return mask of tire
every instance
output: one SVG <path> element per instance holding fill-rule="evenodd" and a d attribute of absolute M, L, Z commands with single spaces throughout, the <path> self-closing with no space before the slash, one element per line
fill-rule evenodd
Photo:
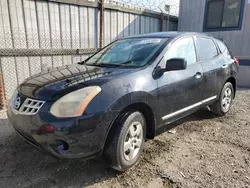
<path fill-rule="evenodd" d="M 104 153 L 106 159 L 109 159 L 112 168 L 121 172 L 123 172 L 127 170 L 136 164 L 142 152 L 145 140 L 146 130 L 146 125 L 144 116 L 140 112 L 136 111 L 130 111 L 124 115 L 117 123 L 112 126 L 114 126 L 111 130 L 108 140 L 105 146 Z"/>
<path fill-rule="evenodd" d="M 222 91 L 221 91 L 219 99 L 211 106 L 211 111 L 215 114 L 219 116 L 223 116 L 228 113 L 231 107 L 234 96 L 234 88 L 232 84 L 233 83 L 227 82 L 223 87 Z"/>

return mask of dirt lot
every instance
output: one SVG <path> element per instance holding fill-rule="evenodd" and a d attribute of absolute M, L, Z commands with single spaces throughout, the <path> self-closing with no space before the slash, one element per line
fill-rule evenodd
<path fill-rule="evenodd" d="M 111 169 L 101 160 L 97 159 L 86 162 L 80 161 L 60 161 L 44 155 L 26 143 L 14 133 L 4 113 L 0 114 L 0 187 L 32 187 L 36 188 L 43 187 L 83 187 L 87 186 L 100 188 L 117 187 L 182 187 L 186 188 L 191 187 L 250 187 L 250 91 L 239 91 L 231 111 L 227 116 L 219 118 L 212 115 L 209 111 L 203 110 L 182 120 L 177 122 L 172 126 L 179 125 L 176 134 L 171 134 L 166 132 L 158 136 L 153 140 L 147 141 L 145 150 L 138 165 L 134 168 L 123 174 L 117 173 Z"/>

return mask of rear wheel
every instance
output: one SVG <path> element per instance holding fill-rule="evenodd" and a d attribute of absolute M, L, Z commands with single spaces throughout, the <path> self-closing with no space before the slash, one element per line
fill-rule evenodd
<path fill-rule="evenodd" d="M 110 160 L 112 168 L 113 168 L 119 171 L 125 171 L 131 167 L 136 164 L 142 152 L 144 144 L 145 136 L 145 121 L 144 117 L 140 112 L 136 111 L 130 111 L 122 117 L 120 121 L 116 124 L 114 129 L 112 130 L 104 151 L 105 156 Z"/>
<path fill-rule="evenodd" d="M 234 89 L 233 85 L 229 82 L 227 82 L 224 86 L 221 92 L 219 100 L 214 103 L 211 107 L 211 111 L 217 115 L 222 116 L 229 112 L 230 109 L 232 104 L 232 101 L 234 97 Z"/>

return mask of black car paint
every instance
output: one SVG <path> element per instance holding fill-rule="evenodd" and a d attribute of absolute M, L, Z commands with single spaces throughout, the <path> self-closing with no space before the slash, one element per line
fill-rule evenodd
<path fill-rule="evenodd" d="M 191 37 L 201 35 L 196 33 L 170 33 L 157 33 L 137 36 L 132 38 L 140 37 L 149 38 L 159 37 L 166 38 L 170 38 L 166 46 L 153 62 L 143 67 L 134 68 L 126 67 L 109 67 L 109 68 L 76 64 L 61 67 L 47 71 L 33 76 L 25 80 L 17 89 L 20 96 L 32 98 L 46 101 L 38 113 L 32 116 L 20 115 L 14 113 L 10 106 L 8 110 L 8 116 L 18 133 L 32 144 L 42 149 L 59 158 L 73 158 L 93 156 L 103 150 L 106 139 L 111 128 L 115 120 L 123 110 L 132 105 L 138 104 L 142 104 L 152 110 L 153 120 L 151 131 L 151 135 L 154 136 L 156 129 L 165 124 L 172 122 L 197 110 L 200 106 L 176 115 L 163 121 L 163 116 L 167 115 L 210 97 L 216 94 L 217 98 L 210 102 L 215 101 L 219 96 L 221 88 L 228 78 L 236 79 L 236 70 L 234 62 L 231 56 L 224 57 L 225 55 L 221 54 L 210 62 L 198 62 L 185 70 L 164 72 L 161 76 L 157 76 L 157 66 L 166 52 L 176 40 L 187 36 Z M 81 117 L 67 118 L 58 118 L 53 116 L 49 111 L 52 104 L 59 98 L 68 93 L 90 85 L 96 85 L 102 87 L 102 92 L 97 95 L 90 103 Z M 57 130 L 53 133 L 41 135 L 37 134 L 38 129 L 45 124 L 53 124 Z M 229 67 L 222 70 L 221 66 L 227 62 Z M 202 73 L 201 78 L 197 79 L 194 78 L 197 73 Z M 67 142 L 67 150 L 64 148 Z"/>
<path fill-rule="evenodd" d="M 199 55 L 198 57 L 198 61 L 199 61 L 202 68 L 203 75 L 204 79 L 203 86 L 203 91 L 202 100 L 209 98 L 211 96 L 216 95 L 218 94 L 228 78 L 231 77 L 236 77 L 236 66 L 231 66 L 233 65 L 234 65 L 234 60 L 230 54 L 222 54 L 218 56 L 217 56 L 212 59 L 205 61 L 201 61 Z M 226 69 L 221 68 L 225 65 L 230 66 Z M 196 46 L 198 45 L 197 43 L 197 39 L 195 36 L 194 40 L 195 39 Z M 216 44 L 217 48 L 219 54 L 221 52 Z M 232 72 L 227 72 L 230 70 Z"/>

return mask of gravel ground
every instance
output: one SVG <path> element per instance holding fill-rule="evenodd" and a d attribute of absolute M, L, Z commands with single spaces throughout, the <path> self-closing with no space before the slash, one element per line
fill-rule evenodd
<path fill-rule="evenodd" d="M 147 141 L 141 161 L 134 168 L 123 174 L 118 173 L 108 167 L 102 159 L 97 159 L 85 162 L 80 160 L 74 161 L 60 161 L 44 155 L 31 146 L 24 142 L 19 136 L 14 133 L 13 129 L 9 124 L 5 113 L 0 113 L 0 187 L 32 187 L 36 188 L 43 187 L 84 187 L 86 186 L 99 188 L 118 187 L 181 187 L 185 188 L 194 187 L 250 187 L 250 97 L 250 91 L 242 90 L 237 92 L 237 97 L 229 114 L 224 117 L 216 117 L 204 109 L 171 125 L 174 126 L 178 125 L 175 135 L 167 132 L 161 134 L 154 139 Z"/>

